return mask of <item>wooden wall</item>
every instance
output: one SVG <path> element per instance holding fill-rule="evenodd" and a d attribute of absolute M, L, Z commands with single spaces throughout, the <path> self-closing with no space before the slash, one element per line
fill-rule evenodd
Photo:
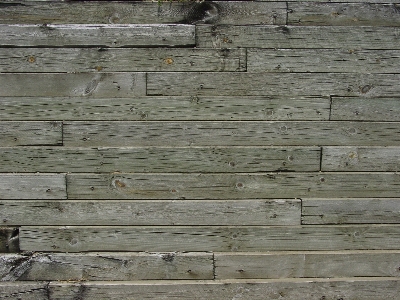
<path fill-rule="evenodd" d="M 400 4 L 389 1 L 318 2 L 272 1 L 141 2 L 17 1 L 1 0 L 0 9 L 0 299 L 66 299 L 309 299 L 313 300 L 400 299 Z"/>

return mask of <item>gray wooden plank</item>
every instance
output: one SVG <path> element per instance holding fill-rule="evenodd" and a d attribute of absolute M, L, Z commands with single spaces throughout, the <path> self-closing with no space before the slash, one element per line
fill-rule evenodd
<path fill-rule="evenodd" d="M 248 200 L 242 199 L 238 200 L 195 201 L 187 200 L 177 201 L 173 200 L 125 201 L 58 201 L 22 201 L 0 201 L 0 220 L 9 226 L 14 225 L 97 225 L 121 225 L 125 226 L 168 225 L 216 225 L 300 225 L 301 211 L 301 201 L 297 199 L 291 200 L 278 199 L 270 200 Z"/>
<path fill-rule="evenodd" d="M 25 122 L 0 121 L 0 147 L 19 146 L 45 145 L 49 146 L 62 145 L 62 131 L 63 126 L 62 122 L 55 121 L 43 122 L 35 121 Z"/>
<path fill-rule="evenodd" d="M 66 189 L 65 174 L 0 174 L 0 199 L 66 199 Z"/>
<path fill-rule="evenodd" d="M 33 251 L 79 252 L 86 251 L 150 251 L 154 252 L 185 251 L 207 251 L 232 252 L 243 251 L 248 252 L 261 251 L 269 251 L 346 250 L 397 250 L 400 239 L 400 226 L 390 225 L 354 226 L 277 226 L 273 227 L 255 226 L 226 226 L 222 227 L 214 226 L 197 226 L 131 227 L 106 227 L 102 226 L 86 227 L 67 226 L 63 227 L 29 227 L 21 226 L 20 231 L 20 250 Z"/>
<path fill-rule="evenodd" d="M 324 74 L 316 73 L 283 73 L 278 76 L 266 72 L 258 73 L 228 72 L 220 73 L 198 72 L 156 72 L 154 73 L 149 73 L 147 79 L 147 91 L 148 95 L 160 96 L 180 96 L 184 95 L 193 96 L 199 96 L 203 95 L 210 96 L 214 95 L 227 96 L 236 96 L 240 95 L 253 96 L 269 96 L 273 95 L 288 96 L 328 96 L 330 95 L 341 96 L 386 97 L 398 97 L 400 94 L 400 89 L 397 83 L 400 79 L 400 74 L 367 74 L 329 73 Z"/>
<path fill-rule="evenodd" d="M 317 26 L 400 26 L 400 12 L 398 4 L 393 3 L 387 4 L 365 3 L 322 3 L 300 2 L 288 2 L 288 25 Z"/>
<path fill-rule="evenodd" d="M 78 97 L 68 98 L 53 97 L 49 98 L 41 97 L 0 97 L 0 116 L 2 120 L 86 120 L 117 121 L 129 120 L 133 121 L 144 120 L 268 120 L 329 120 L 330 102 L 329 97 L 294 97 L 274 96 L 270 97 L 262 96 L 255 97 L 215 96 L 202 97 L 191 96 L 150 97 L 118 98 L 114 99 L 104 98 L 95 99 Z"/>
<path fill-rule="evenodd" d="M 163 172 L 220 172 L 224 173 L 231 172 L 248 172 L 285 171 L 320 171 L 320 147 L 315 147 L 262 147 L 188 147 L 180 148 L 176 147 L 138 148 L 73 148 L 57 147 L 49 148 L 41 147 L 17 148 L 13 147 L 7 148 L 0 148 L 0 172 L 80 172 L 84 173 L 115 172 L 134 172 L 138 173 Z"/>
<path fill-rule="evenodd" d="M 253 26 L 235 25 L 200 25 L 196 27 L 196 46 L 211 48 L 211 47 L 222 48 L 227 47 L 231 48 L 236 47 L 275 48 L 315 48 L 313 49 L 326 48 L 363 49 L 400 49 L 400 43 L 398 27 L 351 26 L 289 26 L 259 25 Z"/>
<path fill-rule="evenodd" d="M 396 198 L 392 198 L 388 199 L 384 198 L 370 198 L 362 199 L 358 198 L 342 199 L 313 199 L 303 198 L 302 207 L 302 224 L 355 224 L 382 223 L 395 224 L 400 223 L 400 218 L 399 214 L 400 210 L 400 199 Z"/>
<path fill-rule="evenodd" d="M 195 46 L 195 29 L 194 25 L 151 24 L 145 25 L 130 24 L 126 25 L 76 24 L 54 25 L 49 24 L 37 25 L 28 25 L 18 24 L 6 25 L 2 24 L 0 27 L 0 35 L 1 39 L 0 46 L 15 47 L 71 47 L 82 46 L 86 47 L 90 46 L 95 47 L 135 47 L 158 46 L 174 47 L 175 46 Z"/>
<path fill-rule="evenodd" d="M 314 278 L 361 277 L 398 277 L 399 271 L 396 264 L 400 257 L 400 251 L 348 251 L 320 252 L 280 252 L 258 253 L 251 252 L 239 253 L 215 253 L 215 269 L 216 279 L 270 279 L 293 278 Z"/>
<path fill-rule="evenodd" d="M 167 71 L 245 71 L 246 67 L 246 49 L 219 49 L 151 48 L 140 48 L 135 50 L 123 48 L 113 49 L 101 48 L 0 48 L 0 72 L 110 72 Z"/>
<path fill-rule="evenodd" d="M 87 97 L 108 98 L 146 96 L 146 82 L 145 73 L 49 73 L 4 73 L 0 75 L 0 82 L 2 82 L 2 88 L 0 91 L 0 97 L 26 97 L 24 96 L 33 97 Z"/>
<path fill-rule="evenodd" d="M 263 199 L 315 197 L 330 197 L 334 196 L 339 198 L 348 197 L 397 197 L 400 190 L 400 176 L 396 173 L 312 173 L 285 172 L 281 173 L 226 174 L 128 174 L 124 173 L 104 174 L 67 174 L 68 199 L 200 199 Z"/>
<path fill-rule="evenodd" d="M 156 280 L 198 280 L 213 279 L 213 253 L 207 253 L 123 253 L 120 252 L 116 253 L 96 253 L 74 254 L 57 254 L 51 253 L 47 254 L 31 253 L 27 255 L 13 254 L 1 255 L 0 281 L 74 281 L 100 281 L 104 280 L 111 281 Z"/>
<path fill-rule="evenodd" d="M 0 282 L 0 299 L 15 300 L 48 300 L 50 291 L 48 287 L 49 283 L 39 282 L 21 282 L 17 283 L 9 282 Z"/>
<path fill-rule="evenodd" d="M 223 122 L 154 122 L 150 121 L 144 122 L 64 122 L 64 145 L 68 147 L 135 147 L 139 146 L 158 147 L 173 146 L 177 147 L 198 146 L 297 146 L 330 145 L 391 145 L 395 146 L 400 145 L 400 123 L 388 122 L 340 122 L 276 121 L 255 122 L 249 121 Z"/>
<path fill-rule="evenodd" d="M 400 73 L 400 50 L 360 50 L 338 49 L 253 49 L 247 50 L 247 72 L 300 72 L 359 73 Z"/>
<path fill-rule="evenodd" d="M 400 109 L 398 97 L 388 98 L 380 98 L 338 97 L 332 97 L 331 120 L 343 120 L 366 121 L 396 121 L 400 120 Z"/>
<path fill-rule="evenodd" d="M 0 227 L 0 253 L 18 252 L 20 251 L 19 246 L 19 230 L 18 228 L 6 227 Z M 2 268 L 2 264 L 0 264 L 0 268 Z M 5 223 L 3 219 L 3 224 Z M 1 263 L 1 258 L 0 261 Z"/>

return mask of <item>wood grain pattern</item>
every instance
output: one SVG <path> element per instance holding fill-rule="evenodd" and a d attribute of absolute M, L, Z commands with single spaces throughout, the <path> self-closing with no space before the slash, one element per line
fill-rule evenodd
<path fill-rule="evenodd" d="M 18 228 L 6 227 L 0 227 L 0 253 L 18 252 L 20 251 L 19 246 L 19 230 Z M 0 269 L 2 269 L 2 264 L 1 264 L 0 265 Z M 2 221 L 3 225 L 5 224 L 4 220 Z M 1 260 L 0 258 L 0 264 Z"/>
<path fill-rule="evenodd" d="M 5 299 L 10 299 L 17 300 L 15 299 L 28 300 L 48 300 L 48 296 L 50 291 L 49 288 L 49 283 L 39 282 L 28 282 L 20 283 L 4 282 L 0 282 L 0 298 Z"/>

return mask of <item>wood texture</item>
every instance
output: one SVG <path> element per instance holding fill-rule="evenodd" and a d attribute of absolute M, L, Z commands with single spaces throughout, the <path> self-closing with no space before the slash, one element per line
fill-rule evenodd
<path fill-rule="evenodd" d="M 0 298 L 5 299 L 10 299 L 15 300 L 19 299 L 24 300 L 48 300 L 49 298 L 48 296 L 50 292 L 49 287 L 49 283 L 39 282 L 29 282 L 20 283 L 4 282 L 0 282 Z"/>
<path fill-rule="evenodd" d="M 19 252 L 19 229 L 17 228 L 5 227 L 0 227 L 0 253 L 17 252 Z M 6 223 L 3 219 L 2 222 L 2 226 Z M 0 264 L 0 269 L 2 268 L 2 264 Z M 2 262 L 0 257 L 0 263 Z"/>

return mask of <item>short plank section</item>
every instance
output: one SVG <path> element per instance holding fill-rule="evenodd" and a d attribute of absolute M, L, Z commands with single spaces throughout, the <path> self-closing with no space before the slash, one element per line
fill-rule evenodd
<path fill-rule="evenodd" d="M 17 299 L 26 300 L 48 300 L 50 291 L 49 288 L 49 283 L 37 282 L 21 282 L 17 283 L 9 282 L 0 282 L 0 299 L 7 299 L 19 300 Z"/>
<path fill-rule="evenodd" d="M 303 198 L 302 205 L 302 224 L 363 224 L 372 223 L 400 224 L 400 218 L 399 213 L 400 211 L 400 199 L 396 198 L 368 198 L 364 199 L 360 198 L 340 199 L 313 199 Z"/>
<path fill-rule="evenodd" d="M 186 46 L 195 46 L 195 29 L 193 25 L 169 25 L 165 24 L 139 25 L 91 25 L 77 24 L 55 25 L 44 24 L 42 25 L 19 25 L 0 25 L 1 39 L 0 46 L 15 47 L 74 47 L 78 46 L 91 47 L 132 47 L 161 46 L 172 47 L 177 46 L 181 47 Z"/>
<path fill-rule="evenodd" d="M 19 246 L 19 229 L 17 228 L 5 227 L 0 227 L 0 253 L 18 252 L 20 251 Z M 0 272 L 3 268 L 3 266 L 1 258 L 0 257 Z"/>
<path fill-rule="evenodd" d="M 397 250 L 400 239 L 400 226 L 391 225 L 355 226 L 280 226 L 272 227 L 250 226 L 221 227 L 215 226 L 194 226 L 132 227 L 77 227 L 73 226 L 59 227 L 20 227 L 20 248 L 24 251 L 45 251 L 68 252 L 97 251 L 148 251 L 153 252 L 186 251 L 208 251 L 231 252 L 242 251 L 247 252 L 268 251 L 347 250 Z"/>
<path fill-rule="evenodd" d="M 103 280 L 112 281 L 155 280 L 201 280 L 214 278 L 213 269 L 213 253 L 123 253 L 119 253 L 56 254 L 42 254 L 32 253 L 29 255 L 17 255 L 9 254 L 0 256 L 0 261 L 3 265 L 0 268 L 0 281 L 88 281 L 99 281 Z"/>

